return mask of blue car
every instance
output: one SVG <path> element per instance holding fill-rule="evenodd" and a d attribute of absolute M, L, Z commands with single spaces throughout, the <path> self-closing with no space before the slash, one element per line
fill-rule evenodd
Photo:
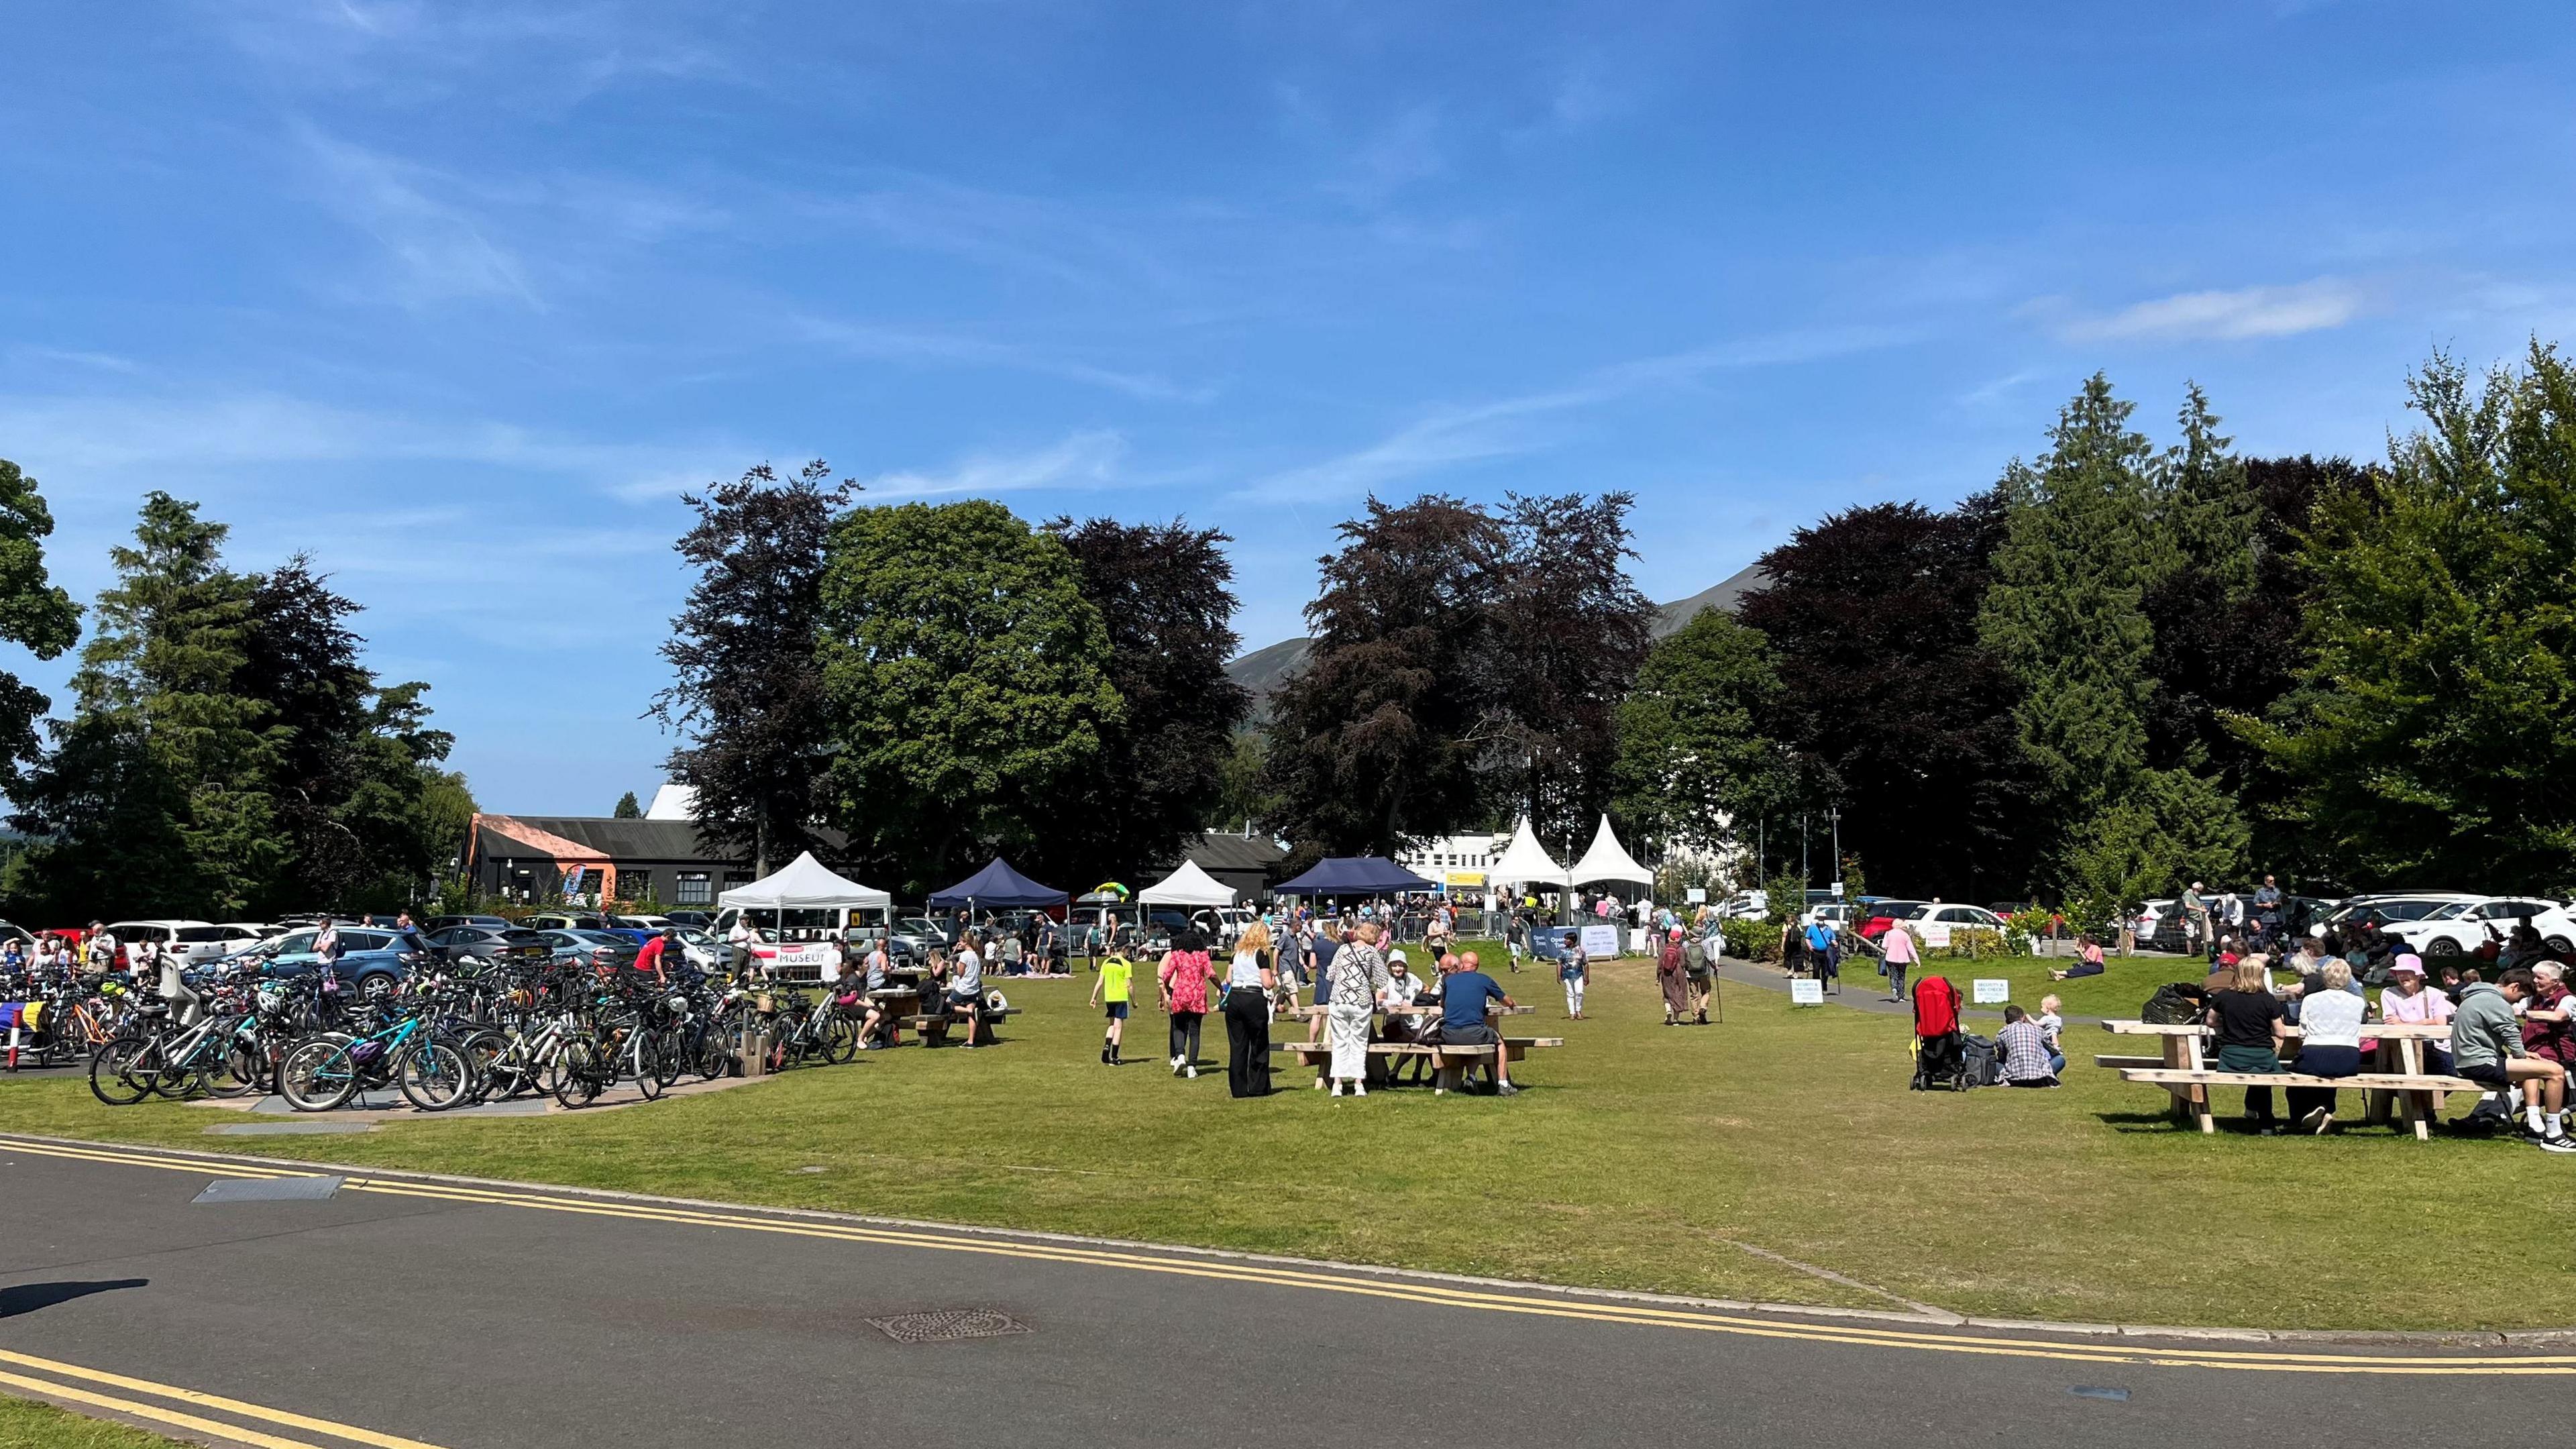
<path fill-rule="evenodd" d="M 336 969 L 343 982 L 364 998 L 373 999 L 393 993 L 418 966 L 430 962 L 434 953 L 416 933 L 368 927 L 342 927 L 339 931 L 340 955 Z M 320 932 L 304 927 L 227 959 L 226 964 L 257 961 L 267 974 L 280 977 L 300 976 L 318 968 L 320 961 L 313 948 Z"/>

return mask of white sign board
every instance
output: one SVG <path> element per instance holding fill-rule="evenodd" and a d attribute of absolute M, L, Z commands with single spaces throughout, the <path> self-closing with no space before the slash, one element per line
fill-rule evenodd
<path fill-rule="evenodd" d="M 1707 890 L 1703 887 L 1691 887 L 1686 889 L 1686 904 L 1703 904 L 1708 900 Z"/>
<path fill-rule="evenodd" d="M 1597 960 L 1608 960 L 1619 955 L 1618 928 L 1613 925 L 1585 925 L 1582 929 L 1582 947 L 1587 956 Z"/>
<path fill-rule="evenodd" d="M 1921 944 L 1928 948 L 1949 948 L 1952 943 L 1951 938 L 1952 926 L 1947 923 L 1925 922 L 1919 928 Z"/>
<path fill-rule="evenodd" d="M 1650 932 L 1645 928 L 1632 928 L 1629 933 L 1629 954 L 1651 954 L 1653 949 L 1650 943 Z"/>
<path fill-rule="evenodd" d="M 2010 980 L 1979 978 L 1973 980 L 1973 1001 L 1978 1004 L 2000 1004 L 2010 1002 Z"/>
<path fill-rule="evenodd" d="M 820 966 L 825 958 L 825 946 L 820 943 L 792 943 L 773 947 L 754 947 L 754 955 L 769 960 L 774 966 Z"/>
<path fill-rule="evenodd" d="M 1814 978 L 1791 978 L 1789 985 L 1793 1005 L 1823 1005 L 1823 982 Z"/>
<path fill-rule="evenodd" d="M 1835 898 L 1840 899 L 1844 894 L 1844 883 L 1838 880 L 1831 883 L 1830 892 Z"/>

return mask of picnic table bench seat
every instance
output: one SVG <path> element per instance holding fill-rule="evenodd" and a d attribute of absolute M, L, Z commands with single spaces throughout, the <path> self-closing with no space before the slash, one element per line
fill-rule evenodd
<path fill-rule="evenodd" d="M 2364 1024 L 2361 1039 L 2376 1043 L 2378 1069 L 2336 1079 L 2295 1072 L 2243 1073 L 2218 1070 L 2205 1059 L 2201 1045 L 2212 1029 L 2201 1023 L 2150 1023 L 2132 1020 L 2110 1020 L 2100 1023 L 2108 1033 L 2156 1038 L 2163 1049 L 2159 1058 L 2097 1054 L 2096 1066 L 2119 1071 L 2125 1081 L 2158 1086 L 2170 1093 L 2177 1116 L 2196 1122 L 2203 1134 L 2216 1131 L 2208 1093 L 2217 1087 L 2291 1087 L 2363 1091 L 2370 1121 L 2384 1120 L 2393 1105 L 2398 1121 L 2420 1140 L 2430 1140 L 2430 1122 L 2439 1116 L 2444 1097 L 2454 1092 L 2485 1093 L 2486 1087 L 2469 1079 L 2426 1072 L 2422 1061 L 2426 1042 L 2448 1042 L 2451 1029 L 2442 1025 L 2411 1023 Z M 2287 1033 L 2295 1040 L 2300 1030 L 2291 1025 Z"/>
<path fill-rule="evenodd" d="M 1458 1087 L 1465 1068 L 1478 1062 L 1490 1062 L 1498 1048 L 1496 1044 L 1373 1042 L 1366 1049 L 1373 1063 L 1405 1058 L 1427 1059 L 1436 1065 L 1435 1091 L 1446 1091 Z M 1317 1086 L 1323 1085 L 1333 1050 L 1329 1042 L 1273 1042 L 1272 1052 L 1290 1054 L 1318 1071 Z M 1498 1045 L 1507 1063 L 1524 1060 L 1529 1050 L 1563 1046 L 1562 1037 L 1504 1037 Z"/>

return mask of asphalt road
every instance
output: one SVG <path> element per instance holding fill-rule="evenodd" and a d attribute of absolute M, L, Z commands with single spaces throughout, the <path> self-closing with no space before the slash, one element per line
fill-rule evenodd
<path fill-rule="evenodd" d="M 251 1191 L 295 1190 L 297 1174 L 156 1150 L 69 1148 L 0 1137 L 0 1392 L 40 1393 L 164 1426 L 190 1418 L 265 1446 L 619 1449 L 844 1446 L 1472 1443 L 1476 1445 L 2154 1445 L 2542 1444 L 2560 1442 L 2576 1356 L 2052 1338 L 1698 1309 L 1093 1243 L 375 1175 L 350 1179 L 325 1201 L 195 1202 L 213 1181 L 261 1173 Z M 946 1343 L 896 1343 L 869 1320 L 953 1308 L 1004 1314 L 1028 1331 Z"/>

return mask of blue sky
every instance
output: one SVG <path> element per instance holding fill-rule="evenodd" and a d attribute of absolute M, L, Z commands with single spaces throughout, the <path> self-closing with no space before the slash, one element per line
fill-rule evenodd
<path fill-rule="evenodd" d="M 882 498 L 993 495 L 1027 515 L 1183 516 L 1233 533 L 1247 647 L 1295 633 L 1332 526 L 1369 494 L 1628 488 L 1639 495 L 1640 583 L 1666 600 L 1710 585 L 1824 510 L 1881 499 L 1955 500 L 2034 447 L 2057 402 L 2099 366 L 2161 431 L 2196 377 L 2246 449 L 2378 454 L 2402 415 L 2402 379 L 2436 345 L 2480 363 L 2576 330 L 2576 30 L 2563 3 L 1843 4 L 662 4 L 206 0 L 206 4 L 13 5 L 0 159 L 0 450 L 41 479 L 60 519 L 52 566 L 85 599 L 148 487 L 202 500 L 248 568 L 309 548 L 360 601 L 378 669 L 425 680 L 486 808 L 591 813 L 653 783 L 670 741 L 642 720 L 682 578 L 669 551 L 688 484 L 820 454 Z"/>

